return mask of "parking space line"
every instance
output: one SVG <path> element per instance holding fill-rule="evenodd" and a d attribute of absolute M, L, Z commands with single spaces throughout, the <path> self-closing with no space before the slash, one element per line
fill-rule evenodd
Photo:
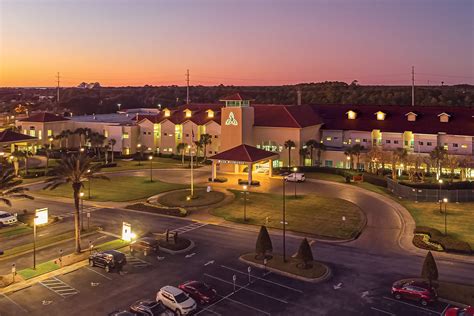
<path fill-rule="evenodd" d="M 396 314 L 391 313 L 374 307 L 371 307 L 371 309 L 385 314 L 393 316 L 396 316 Z"/>
<path fill-rule="evenodd" d="M 441 315 L 445 315 L 445 314 L 447 310 L 447 309 L 452 305 L 448 304 L 447 305 L 441 314 Z"/>
<path fill-rule="evenodd" d="M 244 306 L 253 310 L 257 311 L 266 315 L 272 315 L 269 313 L 254 307 L 238 301 L 230 298 L 228 296 L 226 299 L 233 302 Z"/>
<path fill-rule="evenodd" d="M 1 295 L 6 298 L 6 299 L 12 303 L 24 312 L 27 313 L 28 313 L 28 311 L 12 299 L 6 295 L 2 293 L 0 293 L 0 295 Z"/>
<path fill-rule="evenodd" d="M 299 293 L 303 293 L 303 291 L 281 284 L 277 282 L 272 281 L 262 278 L 252 275 L 251 274 L 251 278 L 252 278 L 264 281 L 281 287 L 294 291 Z M 249 274 L 236 269 L 222 265 L 221 266 L 221 267 L 247 276 Z"/>
<path fill-rule="evenodd" d="M 65 298 L 79 293 L 79 291 L 59 279 L 55 277 L 51 277 L 51 278 L 45 280 L 38 283 L 50 290 L 62 297 Z"/>
<path fill-rule="evenodd" d="M 222 301 L 229 298 L 231 296 L 248 286 L 251 284 L 247 284 L 245 287 L 241 287 L 237 289 L 236 290 L 231 292 L 225 296 L 221 296 L 221 298 L 217 301 L 207 306 L 206 306 L 206 310 L 209 310 L 209 308 L 216 305 Z M 194 314 L 195 315 L 197 315 L 203 312 L 205 309 L 202 309 L 202 310 Z"/>
<path fill-rule="evenodd" d="M 88 267 L 85 267 L 86 269 L 95 273 L 102 276 L 103 277 L 109 280 L 113 280 L 113 279 L 103 274 Z"/>
<path fill-rule="evenodd" d="M 130 255 L 128 254 L 126 254 L 127 265 L 128 264 L 130 264 L 135 267 L 139 268 L 143 268 L 152 264 L 146 261 Z"/>
<path fill-rule="evenodd" d="M 383 298 L 388 300 L 400 303 L 416 308 L 429 312 L 434 314 L 441 315 L 442 315 L 441 313 L 431 310 L 430 309 L 415 305 L 402 301 L 391 298 L 384 296 L 383 297 Z"/>
<path fill-rule="evenodd" d="M 288 304 L 288 302 L 282 299 L 271 296 L 264 293 L 259 292 L 251 289 L 247 288 L 248 284 L 247 286 L 241 286 L 236 284 L 235 286 L 254 293 L 278 301 L 283 303 Z M 204 275 L 209 277 L 220 281 L 228 284 L 233 285 L 233 283 L 229 281 L 225 280 L 215 276 L 210 275 L 206 273 Z"/>
<path fill-rule="evenodd" d="M 181 234 L 184 233 L 200 228 L 209 224 L 205 223 L 202 223 L 196 222 L 191 224 L 171 230 L 172 233 L 177 232 Z"/>

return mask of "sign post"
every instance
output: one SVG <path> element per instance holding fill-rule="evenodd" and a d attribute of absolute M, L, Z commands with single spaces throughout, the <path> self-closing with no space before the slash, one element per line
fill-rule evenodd
<path fill-rule="evenodd" d="M 251 267 L 249 266 L 247 270 L 248 271 L 248 275 L 249 285 L 251 282 Z"/>
<path fill-rule="evenodd" d="M 122 240 L 130 242 L 134 238 L 134 234 L 132 232 L 131 228 L 131 224 L 126 222 L 123 222 L 122 229 Z"/>
<path fill-rule="evenodd" d="M 14 284 L 15 280 L 16 270 L 16 266 L 14 262 L 12 265 L 11 271 L 12 273 L 12 281 Z"/>
<path fill-rule="evenodd" d="M 232 278 L 233 280 L 233 291 L 235 294 L 236 288 L 236 275 L 234 274 Z"/>

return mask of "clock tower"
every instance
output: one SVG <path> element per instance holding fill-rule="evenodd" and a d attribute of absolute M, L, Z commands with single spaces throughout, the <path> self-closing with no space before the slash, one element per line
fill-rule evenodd
<path fill-rule="evenodd" d="M 221 99 L 220 101 L 225 102 L 225 107 L 221 109 L 221 139 L 220 152 L 224 151 L 242 144 L 252 145 L 252 130 L 254 122 L 254 108 L 250 106 L 251 99 L 244 98 L 238 93 L 237 93 Z"/>

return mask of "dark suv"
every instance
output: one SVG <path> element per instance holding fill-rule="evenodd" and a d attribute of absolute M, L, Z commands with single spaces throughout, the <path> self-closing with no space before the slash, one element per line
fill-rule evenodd
<path fill-rule="evenodd" d="M 394 283 L 391 291 L 393 296 L 397 299 L 404 299 L 416 301 L 420 302 L 425 307 L 429 303 L 435 302 L 437 298 L 437 294 L 434 288 L 430 287 L 428 283 L 424 281 L 410 280 L 402 280 Z"/>
<path fill-rule="evenodd" d="M 144 237 L 139 239 L 138 239 L 130 244 L 130 251 L 132 255 L 136 252 L 142 252 L 144 256 L 146 256 L 151 253 L 155 253 L 157 252 L 159 248 L 159 244 L 157 240 L 153 238 L 149 237 Z"/>
<path fill-rule="evenodd" d="M 99 252 L 95 253 L 89 256 L 89 265 L 92 267 L 96 266 L 104 268 L 107 273 L 113 270 L 120 271 L 126 263 L 126 259 L 125 254 L 115 250 L 107 250 L 109 251 Z"/>

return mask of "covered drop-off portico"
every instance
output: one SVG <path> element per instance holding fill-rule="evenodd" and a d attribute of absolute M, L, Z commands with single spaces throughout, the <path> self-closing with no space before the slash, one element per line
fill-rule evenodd
<path fill-rule="evenodd" d="M 246 144 L 242 144 L 219 153 L 209 158 L 212 162 L 212 169 L 211 178 L 213 182 L 217 176 L 218 166 L 220 172 L 241 173 L 247 173 L 248 179 L 248 183 L 252 184 L 252 173 L 257 170 L 257 167 L 261 167 L 270 178 L 273 174 L 272 166 L 274 160 L 279 159 L 279 155 L 276 153 L 260 149 Z"/>

